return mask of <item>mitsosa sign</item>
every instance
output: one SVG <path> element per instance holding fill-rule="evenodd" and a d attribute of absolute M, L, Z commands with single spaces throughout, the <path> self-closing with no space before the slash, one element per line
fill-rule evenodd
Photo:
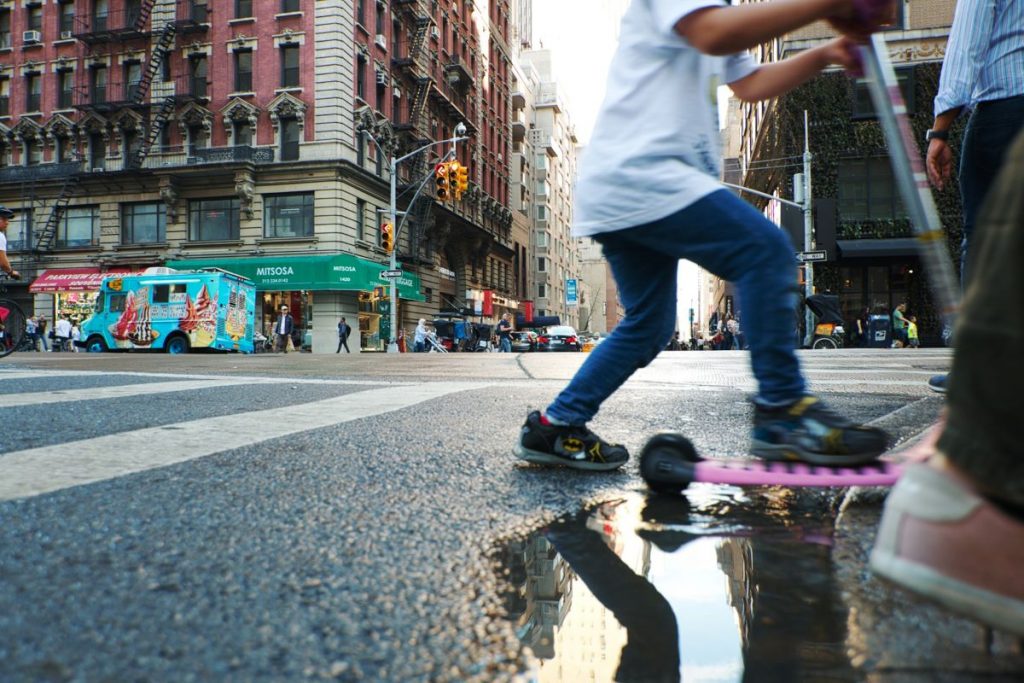
<path fill-rule="evenodd" d="M 330 290 L 353 291 L 371 291 L 376 287 L 389 284 L 390 280 L 382 276 L 386 266 L 350 254 L 320 255 L 307 256 L 196 260 L 171 261 L 166 264 L 170 267 L 180 269 L 195 269 L 205 267 L 217 267 L 250 279 L 260 291 Z M 403 272 L 396 280 L 401 298 L 417 300 L 423 300 L 419 278 L 415 275 Z"/>

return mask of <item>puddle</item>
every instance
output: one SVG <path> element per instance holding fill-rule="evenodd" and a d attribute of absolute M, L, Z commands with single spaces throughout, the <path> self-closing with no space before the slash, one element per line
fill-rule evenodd
<path fill-rule="evenodd" d="M 678 681 L 697 682 L 857 680 L 845 651 L 847 609 L 840 598 L 831 563 L 832 517 L 823 498 L 772 490 L 750 494 L 730 487 L 696 485 L 688 489 L 687 498 L 635 493 L 588 508 L 508 544 L 502 555 L 505 577 L 511 585 L 504 602 L 520 639 L 535 657 L 528 681 Z"/>

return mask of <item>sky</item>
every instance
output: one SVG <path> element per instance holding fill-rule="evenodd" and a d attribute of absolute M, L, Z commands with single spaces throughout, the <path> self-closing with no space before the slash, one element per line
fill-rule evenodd
<path fill-rule="evenodd" d="M 552 51 L 554 76 L 558 82 L 581 144 L 589 142 L 595 119 L 604 96 L 606 77 L 617 42 L 619 23 L 630 0 L 533 0 L 534 25 L 533 44 L 536 49 L 544 48 Z M 680 331 L 688 330 L 688 308 L 697 306 L 697 268 L 689 262 L 680 262 L 678 300 Z M 720 105 L 725 102 L 725 96 L 719 96 Z"/>

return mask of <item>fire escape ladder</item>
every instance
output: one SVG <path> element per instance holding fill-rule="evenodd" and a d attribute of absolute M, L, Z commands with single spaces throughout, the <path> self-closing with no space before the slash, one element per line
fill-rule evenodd
<path fill-rule="evenodd" d="M 36 238 L 36 244 L 33 251 L 37 254 L 48 252 L 52 250 L 59 223 L 73 195 L 79 184 L 79 174 L 72 173 L 65 177 L 59 193 L 55 199 L 47 218 Z"/>
<path fill-rule="evenodd" d="M 173 22 L 168 21 L 163 27 L 156 45 L 152 51 L 146 68 L 132 97 L 132 103 L 141 105 L 149 93 L 149 89 L 163 62 L 167 57 L 170 51 L 170 47 L 174 40 L 176 30 Z"/>
<path fill-rule="evenodd" d="M 156 114 L 152 119 L 149 126 L 146 137 L 135 153 L 131 161 L 131 166 L 137 168 L 141 166 L 161 133 L 175 106 L 176 98 L 173 94 L 164 98 L 159 109 Z"/>
<path fill-rule="evenodd" d="M 145 31 L 146 24 L 151 14 L 151 13 L 156 0 L 145 0 L 140 7 L 139 12 L 134 25 L 135 30 L 141 33 Z"/>
<path fill-rule="evenodd" d="M 420 53 L 425 43 L 429 27 L 431 23 L 430 17 L 425 15 L 418 15 L 414 21 L 415 31 L 410 46 L 409 56 L 414 62 L 418 61 Z"/>

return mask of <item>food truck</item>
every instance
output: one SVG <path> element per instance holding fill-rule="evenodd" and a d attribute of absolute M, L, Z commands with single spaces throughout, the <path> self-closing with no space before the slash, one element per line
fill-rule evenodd
<path fill-rule="evenodd" d="M 150 268 L 139 274 L 118 274 L 104 278 L 92 315 L 81 324 L 78 345 L 92 352 L 120 350 L 161 350 L 174 354 L 186 353 L 195 348 L 252 353 L 256 292 L 252 282 L 229 272 L 213 268 L 194 271 L 179 271 L 168 268 Z"/>

